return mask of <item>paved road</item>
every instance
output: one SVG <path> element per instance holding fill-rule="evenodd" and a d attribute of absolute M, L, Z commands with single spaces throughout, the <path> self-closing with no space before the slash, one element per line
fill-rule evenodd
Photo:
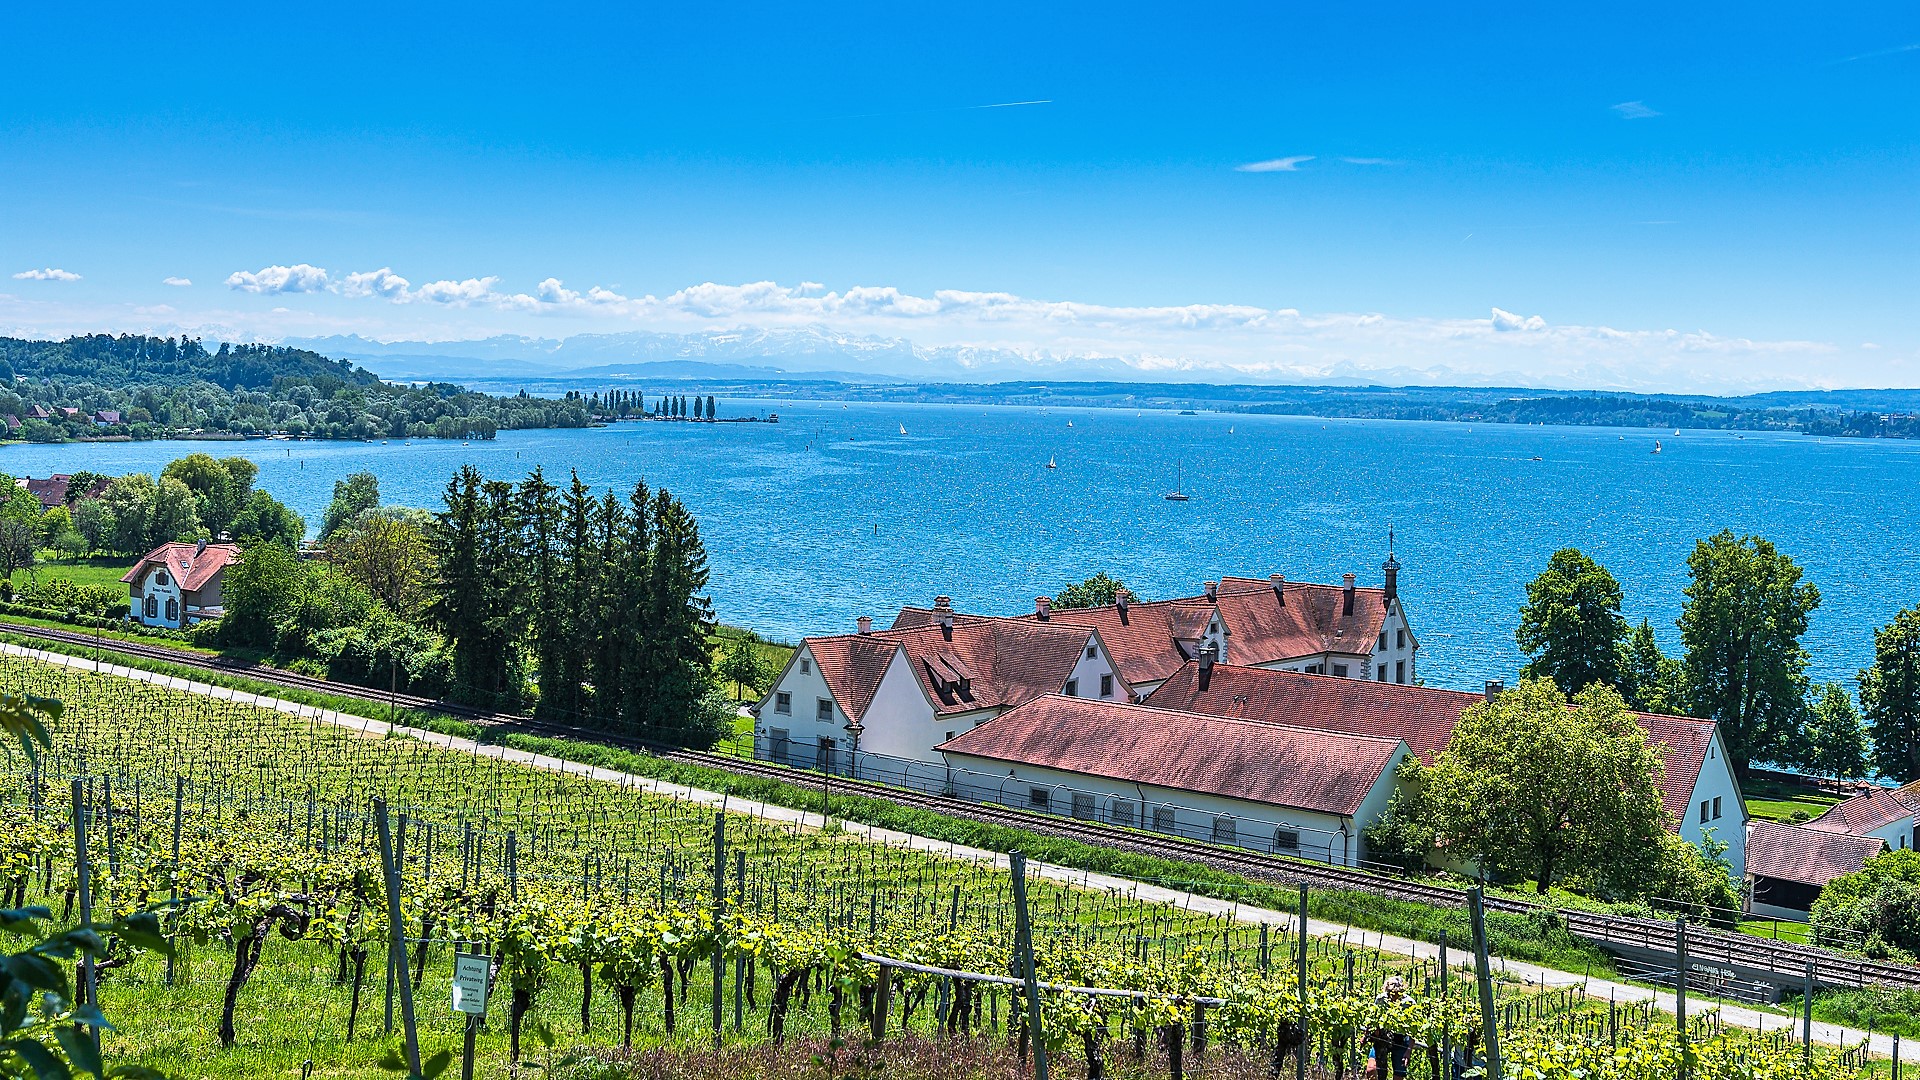
<path fill-rule="evenodd" d="M 778 805 L 739 799 L 718 793 L 439 733 L 399 727 L 399 733 L 466 754 L 475 754 L 599 781 L 762 818 L 814 829 L 826 824 L 821 814 Z M 384 737 L 390 729 L 385 722 L 142 670 L 0 642 L 0 654 L 28 658 L 86 671 L 114 675 L 218 699 L 237 701 L 358 731 L 370 737 Z M 1122 878 L 1029 860 L 1029 870 L 1051 880 L 1125 894 L 1202 913 L 1223 915 L 1242 922 L 1292 928 L 1296 915 Z M 1585 985 L 1588 996 L 1629 1003 L 1655 999 L 1658 1008 L 1673 1010 L 1673 993 L 1495 957 L 1499 970 L 1524 983 L 1551 988 Z M 871 842 L 1008 868 L 1006 854 L 858 823 L 841 822 L 844 832 Z M 1386 952 L 1428 959 L 1438 957 L 1438 945 L 1322 920 L 1308 919 L 1308 933 Z M 1799 1020 L 1733 1003 L 1718 1005 L 1727 1024 L 1751 1029 L 1800 1031 Z M 1855 1046 L 1869 1037 L 1864 1031 L 1815 1020 L 1812 1035 L 1818 1044 Z M 1892 1037 L 1877 1033 L 1872 1036 L 1872 1053 L 1883 1056 L 1893 1053 Z M 1690 1006 L 1696 1013 L 1708 1003 L 1690 993 Z"/>

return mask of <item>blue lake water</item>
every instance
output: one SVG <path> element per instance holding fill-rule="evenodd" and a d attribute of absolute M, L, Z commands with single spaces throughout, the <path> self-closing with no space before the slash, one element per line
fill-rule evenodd
<path fill-rule="evenodd" d="M 384 501 L 432 507 L 460 463 L 516 479 L 538 464 L 560 483 L 573 468 L 592 486 L 665 485 L 697 513 L 711 558 L 713 602 L 721 619 L 790 640 L 811 632 L 848 632 L 863 613 L 885 626 L 899 606 L 947 593 L 963 611 L 1030 611 L 1033 598 L 1105 569 L 1150 598 L 1193 594 L 1222 574 L 1337 582 L 1344 571 L 1376 584 L 1393 524 L 1408 611 L 1422 643 L 1421 672 L 1428 684 L 1467 688 L 1514 674 L 1522 660 L 1511 637 L 1526 583 L 1558 547 L 1577 546 L 1604 562 L 1623 583 L 1630 618 L 1649 617 L 1671 650 L 1693 541 L 1725 527 L 1767 536 L 1798 561 L 1824 598 L 1807 639 L 1816 679 L 1847 679 L 1871 658 L 1871 630 L 1920 596 L 1912 576 L 1913 494 L 1920 489 L 1920 444 L 1771 434 L 1536 427 L 1074 409 L 778 401 L 725 403 L 723 416 L 774 408 L 782 424 L 625 424 L 594 430 L 504 432 L 493 442 L 98 444 L 0 447 L 0 472 L 151 471 L 195 449 L 256 459 L 262 485 L 317 524 L 336 479 L 363 468 L 379 475 Z M 1178 483 L 1193 497 L 1185 504 L 1161 498 Z"/>

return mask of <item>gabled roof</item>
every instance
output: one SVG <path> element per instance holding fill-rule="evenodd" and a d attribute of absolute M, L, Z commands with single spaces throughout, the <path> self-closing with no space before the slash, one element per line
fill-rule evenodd
<path fill-rule="evenodd" d="M 182 592 L 198 591 L 208 585 L 219 572 L 237 559 L 238 549 L 234 544 L 208 543 L 202 552 L 196 543 L 170 543 L 162 545 L 141 558 L 120 580 L 129 584 L 139 583 L 150 569 L 163 565 L 177 578 Z"/>
<path fill-rule="evenodd" d="M 1178 712 L 1116 702 L 1050 695 L 1026 703 L 939 746 L 941 751 L 1004 762 L 1056 769 L 1126 782 L 1351 817 L 1380 778 L 1401 756 L 1405 746 L 1400 740 L 1315 730 Z"/>
<path fill-rule="evenodd" d="M 852 718 L 861 720 L 895 654 L 902 651 L 937 715 L 1016 706 L 1062 689 L 1092 637 L 1086 628 L 992 619 L 956 619 L 950 636 L 934 625 L 804 639 L 802 647 L 810 650 L 837 703 Z"/>
<path fill-rule="evenodd" d="M 1745 866 L 1749 875 L 1818 886 L 1823 886 L 1838 876 L 1860 870 L 1867 859 L 1881 852 L 1887 846 L 1879 838 L 1858 836 L 1756 819 L 1749 824 L 1745 849 Z"/>
<path fill-rule="evenodd" d="M 1331 652 L 1363 657 L 1372 655 L 1388 609 L 1384 589 L 1355 587 L 1350 612 L 1344 587 L 1287 582 L 1278 593 L 1270 581 L 1228 576 L 1219 582 L 1214 600 L 1204 595 L 1165 601 L 1129 603 L 1124 616 L 1117 605 L 1087 608 L 1052 608 L 1047 622 L 1098 629 L 1121 676 L 1131 684 L 1163 680 L 1193 657 L 1191 645 L 1199 640 L 1210 617 L 1217 612 L 1227 632 L 1226 658 L 1239 665 L 1259 665 Z M 933 621 L 930 609 L 903 608 L 894 624 L 896 628 L 925 625 Z M 1009 617 L 1016 622 L 1039 623 L 1037 613 Z M 960 616 L 971 621 L 987 616 Z"/>
<path fill-rule="evenodd" d="M 1874 788 L 1834 805 L 1806 824 L 1806 828 L 1824 832 L 1864 834 L 1916 815 L 1920 810 L 1920 781 L 1897 789 Z"/>
<path fill-rule="evenodd" d="M 1400 739 L 1426 764 L 1448 745 L 1464 709 L 1485 700 L 1484 695 L 1419 686 L 1215 664 L 1206 691 L 1197 687 L 1198 664 L 1187 664 L 1145 699 L 1148 706 L 1326 730 Z M 1692 795 L 1716 728 L 1711 721 L 1647 714 L 1635 714 L 1651 740 L 1662 744 L 1665 770 L 1662 782 L 1663 804 L 1679 821 L 1685 821 Z"/>
<path fill-rule="evenodd" d="M 72 477 L 68 474 L 55 474 L 45 479 L 24 478 L 16 482 L 38 500 L 45 509 L 64 506 Z"/>

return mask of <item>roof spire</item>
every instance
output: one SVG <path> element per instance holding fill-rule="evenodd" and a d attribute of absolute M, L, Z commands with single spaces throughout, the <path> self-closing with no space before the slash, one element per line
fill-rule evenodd
<path fill-rule="evenodd" d="M 1390 522 L 1389 529 L 1389 556 L 1383 565 L 1384 579 L 1383 596 L 1384 602 L 1390 606 L 1397 597 L 1397 576 L 1400 566 L 1394 554 L 1394 529 Z"/>

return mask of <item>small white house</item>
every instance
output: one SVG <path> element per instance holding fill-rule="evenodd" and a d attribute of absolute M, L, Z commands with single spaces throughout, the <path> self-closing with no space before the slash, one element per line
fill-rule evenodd
<path fill-rule="evenodd" d="M 959 734 L 940 747 L 951 767 L 950 788 L 960 797 L 1349 865 L 1363 860 L 1361 832 L 1384 813 L 1396 782 L 1393 771 L 1412 754 L 1402 740 L 1173 712 L 1144 706 L 1050 695 L 1017 707 L 983 726 Z"/>
<path fill-rule="evenodd" d="M 755 753 L 764 760 L 840 772 L 848 772 L 852 751 L 859 750 L 861 775 L 912 769 L 911 763 L 925 764 L 936 777 L 944 765 L 934 747 L 1012 708 L 1049 693 L 1125 702 L 1133 697 L 1133 689 L 1117 676 L 1100 633 L 1081 627 L 1010 620 L 956 620 L 945 596 L 936 601 L 935 619 L 918 627 L 875 631 L 863 617 L 859 633 L 804 638 L 767 695 L 755 706 Z"/>
<path fill-rule="evenodd" d="M 152 627 L 180 628 L 223 615 L 222 581 L 224 570 L 238 558 L 238 549 L 234 544 L 198 542 L 163 544 L 139 560 L 120 580 L 129 585 L 131 618 Z"/>

